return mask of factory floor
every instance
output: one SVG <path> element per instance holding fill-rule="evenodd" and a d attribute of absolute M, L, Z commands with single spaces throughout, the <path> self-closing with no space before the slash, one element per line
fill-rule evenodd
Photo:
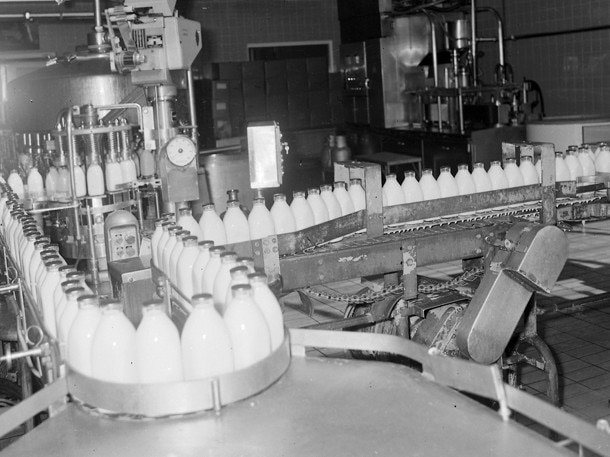
<path fill-rule="evenodd" d="M 538 332 L 551 348 L 558 366 L 561 404 L 563 409 L 587 421 L 594 423 L 601 418 L 610 421 L 610 221 L 597 221 L 584 224 L 573 224 L 568 234 L 570 250 L 569 258 L 550 296 L 538 295 L 538 302 L 541 312 L 538 321 Z M 292 294 L 284 298 L 286 325 L 293 328 L 302 327 L 341 318 L 345 309 L 345 304 L 314 299 L 315 313 L 310 317 L 302 312 L 298 295 Z M 520 381 L 524 389 L 536 396 L 544 397 L 546 388 L 545 373 L 530 367 L 525 367 L 520 374 Z M 460 273 L 461 264 L 457 262 L 419 270 L 419 274 L 440 279 L 448 279 Z M 363 288 L 362 282 L 354 280 L 323 286 L 336 292 L 345 293 L 354 293 Z M 345 356 L 340 352 L 311 349 L 308 355 L 329 356 Z M 528 423 L 527 418 L 523 424 L 536 428 L 537 424 Z"/>

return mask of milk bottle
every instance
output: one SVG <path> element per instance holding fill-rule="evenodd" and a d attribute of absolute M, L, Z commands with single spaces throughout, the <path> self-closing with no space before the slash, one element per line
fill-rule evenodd
<path fill-rule="evenodd" d="M 99 298 L 94 295 L 81 295 L 78 299 L 78 311 L 69 332 L 67 340 L 67 356 L 69 365 L 73 370 L 90 377 L 93 375 L 92 371 L 91 350 L 93 338 L 101 317 L 99 305 Z"/>
<path fill-rule="evenodd" d="M 62 294 L 56 306 L 55 315 L 56 322 L 56 326 L 59 334 L 60 321 L 67 304 L 67 291 L 73 288 L 82 287 L 77 280 L 65 280 L 60 284 L 62 292 Z"/>
<path fill-rule="evenodd" d="M 203 233 L 201 227 L 197 221 L 192 215 L 192 210 L 189 208 L 180 208 L 179 211 L 179 216 L 177 222 L 177 224 L 183 227 L 183 229 L 188 231 L 200 241 L 204 240 Z"/>
<path fill-rule="evenodd" d="M 232 287 L 241 284 L 250 284 L 250 281 L 248 277 L 249 273 L 250 273 L 248 267 L 244 265 L 239 265 L 236 261 L 236 266 L 230 269 L 230 273 L 231 279 L 226 294 L 223 308 L 220 314 L 223 315 L 232 297 Z"/>
<path fill-rule="evenodd" d="M 484 167 L 484 164 L 480 162 L 474 164 L 473 169 L 472 175 L 475 185 L 475 189 L 477 193 L 491 191 L 492 189 L 492 185 L 489 176 Z"/>
<path fill-rule="evenodd" d="M 97 196 L 101 196 L 105 194 L 104 172 L 99 162 L 98 154 L 92 154 L 90 163 L 87 169 L 87 192 L 89 196 L 93 197 Z"/>
<path fill-rule="evenodd" d="M 320 195 L 320 189 L 316 188 L 309 188 L 308 190 L 307 201 L 313 213 L 314 217 L 314 221 L 315 225 L 323 223 L 329 221 L 329 212 L 325 204 Z"/>
<path fill-rule="evenodd" d="M 524 185 L 533 185 L 539 183 L 538 174 L 533 163 L 531 156 L 521 156 L 519 168 L 521 172 L 523 179 Z"/>
<path fill-rule="evenodd" d="M 585 148 L 579 148 L 578 153 L 578 159 L 580 164 L 583 170 L 583 176 L 588 176 L 595 175 L 595 164 L 588 153 Z"/>
<path fill-rule="evenodd" d="M 458 167 L 458 171 L 455 178 L 458 188 L 459 195 L 466 195 L 475 193 L 476 189 L 474 181 L 468 169 L 468 164 L 459 164 Z"/>
<path fill-rule="evenodd" d="M 39 295 L 40 299 L 39 303 L 42 309 L 43 318 L 45 325 L 45 327 L 53 338 L 57 338 L 57 333 L 55 317 L 55 305 L 53 293 L 60 280 L 59 271 L 59 267 L 63 265 L 60 261 L 56 261 L 48 263 L 47 268 L 47 274 L 44 281 L 39 288 Z"/>
<path fill-rule="evenodd" d="M 314 225 L 315 221 L 313 212 L 310 207 L 305 198 L 305 192 L 298 191 L 293 193 L 293 200 L 290 206 L 296 225 L 296 230 L 302 230 Z"/>
<path fill-rule="evenodd" d="M 212 240 L 216 246 L 224 245 L 227 244 L 227 238 L 225 226 L 216 212 L 215 207 L 213 203 L 210 203 L 203 206 L 203 211 L 199 221 L 199 224 L 202 230 L 204 240 Z"/>
<path fill-rule="evenodd" d="M 203 293 L 213 294 L 215 281 L 217 275 L 221 265 L 221 254 L 225 252 L 225 248 L 221 246 L 215 246 L 209 249 L 210 257 L 203 273 L 201 284 L 199 289 L 195 286 L 196 294 L 199 290 Z"/>
<path fill-rule="evenodd" d="M 169 267 L 168 276 L 173 285 L 177 285 L 177 278 L 178 260 L 181 254 L 184 247 L 183 240 L 186 237 L 190 236 L 190 232 L 185 230 L 180 231 L 176 232 L 176 243 L 170 254 L 169 259 Z"/>
<path fill-rule="evenodd" d="M 270 236 L 275 234 L 275 227 L 272 215 L 266 207 L 264 198 L 255 198 L 253 202 L 253 207 L 248 217 L 248 225 L 251 239 L 255 240 Z"/>
<path fill-rule="evenodd" d="M 181 340 L 183 373 L 185 380 L 193 380 L 216 376 L 234 371 L 233 363 L 232 342 L 225 322 L 215 309 L 212 296 L 208 294 L 196 294 L 192 299 L 193 308 L 186 321 L 182 331 Z"/>
<path fill-rule="evenodd" d="M 361 179 L 357 178 L 351 178 L 350 181 L 350 185 L 348 191 L 348 193 L 354 205 L 354 210 L 358 211 L 366 209 L 366 199 L 365 192 L 363 188 Z"/>
<path fill-rule="evenodd" d="M 66 290 L 66 304 L 58 321 L 57 336 L 60 342 L 67 344 L 69 333 L 75 318 L 78 312 L 78 298 L 81 296 L 86 295 L 84 287 L 74 287 Z"/>
<path fill-rule="evenodd" d="M 193 268 L 199 254 L 199 250 L 197 237 L 193 236 L 187 236 L 182 239 L 183 249 L 177 261 L 177 269 L 175 274 L 176 278 L 175 283 L 177 287 L 186 298 L 190 299 L 194 293 L 193 292 Z"/>
<path fill-rule="evenodd" d="M 42 176 L 36 167 L 32 167 L 29 172 L 27 179 L 28 193 L 30 197 L 35 200 L 43 196 L 44 194 L 44 182 Z"/>
<path fill-rule="evenodd" d="M 581 164 L 577 157 L 575 152 L 570 150 L 566 152 L 565 162 L 569 170 L 570 174 L 570 180 L 575 181 L 580 177 L 583 176 L 583 169 Z"/>
<path fill-rule="evenodd" d="M 556 179 L 557 182 L 564 181 L 570 181 L 570 172 L 561 152 L 555 154 Z M 609 166 L 610 164 L 610 152 L 609 154 Z M 610 171 L 610 166 L 608 167 L 609 171 Z"/>
<path fill-rule="evenodd" d="M 456 196 L 460 193 L 455 179 L 451 173 L 450 167 L 441 167 L 439 176 L 437 181 L 440 191 L 441 198 L 444 198 Z"/>
<path fill-rule="evenodd" d="M 144 149 L 140 151 L 140 173 L 143 178 L 150 178 L 155 175 L 156 167 L 155 159 L 152 151 Z"/>
<path fill-rule="evenodd" d="M 232 290 L 233 296 L 224 315 L 224 319 L 230 335 L 233 347 L 234 363 L 235 370 L 239 370 L 247 367 L 266 358 L 271 353 L 271 344 L 269 331 L 264 316 L 252 298 L 252 290 L 250 285 L 237 285 Z"/>
<path fill-rule="evenodd" d="M 107 160 L 105 164 L 105 171 L 106 189 L 111 192 L 119 190 L 119 188 L 123 181 L 121 166 L 116 160 L 115 156 L 108 154 L 107 156 Z"/>
<path fill-rule="evenodd" d="M 177 328 L 165 312 L 163 302 L 159 300 L 152 300 L 144 304 L 142 309 L 143 315 L 136 332 L 136 363 L 138 371 L 138 378 L 140 383 L 158 383 L 177 382 L 183 380 L 183 370 L 180 338 Z"/>
<path fill-rule="evenodd" d="M 193 263 L 192 280 L 192 295 L 199 294 L 203 292 L 203 276 L 211 255 L 210 250 L 215 244 L 209 240 L 205 240 L 198 243 L 199 252 L 194 264 Z M 224 249 L 223 247 L 217 254 L 219 256 Z"/>
<path fill-rule="evenodd" d="M 121 172 L 122 182 L 131 185 L 137 181 L 137 171 L 135 163 L 128 149 L 123 150 L 123 156 L 120 162 L 120 166 Z"/>
<path fill-rule="evenodd" d="M 169 239 L 169 228 L 174 227 L 174 223 L 169 221 L 165 221 L 161 225 L 162 232 L 158 242 L 155 251 L 157 253 L 153 256 L 154 260 L 153 262 L 155 266 L 160 270 L 162 269 L 162 255 L 165 245 Z"/>
<path fill-rule="evenodd" d="M 163 250 L 161 254 L 162 270 L 165 275 L 169 277 L 170 271 L 170 257 L 174 247 L 177 242 L 176 234 L 182 231 L 182 227 L 176 225 L 168 229 L 168 233 L 169 237 L 167 242 L 163 248 Z"/>
<path fill-rule="evenodd" d="M 489 170 L 488 174 L 491 184 L 492 190 L 496 190 L 505 189 L 508 187 L 508 181 L 506 175 L 504 171 L 501 167 L 500 161 L 491 161 Z"/>
<path fill-rule="evenodd" d="M 600 147 L 598 156 L 595 160 L 595 168 L 597 172 L 610 173 L 610 148 L 605 144 Z"/>
<path fill-rule="evenodd" d="M 327 184 L 321 186 L 320 189 L 321 190 L 320 195 L 325 204 L 329 214 L 329 220 L 331 220 L 342 216 L 341 207 L 337 199 L 332 190 L 332 186 Z"/>
<path fill-rule="evenodd" d="M 56 186 L 56 195 L 61 198 L 65 198 L 70 195 L 71 191 L 70 182 L 70 173 L 67 167 L 61 166 L 58 171 L 58 178 Z"/>
<path fill-rule="evenodd" d="M 55 308 L 55 313 L 57 310 L 57 308 L 62 298 L 63 292 L 61 285 L 63 282 L 67 280 L 67 276 L 68 274 L 76 271 L 75 267 L 71 265 L 64 265 L 59 267 L 59 278 L 58 283 L 52 293 L 52 297 Z"/>
<path fill-rule="evenodd" d="M 524 185 L 524 182 L 522 174 L 519 168 L 517 167 L 515 159 L 507 159 L 504 166 L 504 170 L 508 183 L 508 187 L 519 187 Z"/>
<path fill-rule="evenodd" d="M 281 306 L 273 293 L 269 288 L 267 284 L 267 276 L 263 273 L 254 273 L 249 275 L 250 283 L 252 290 L 252 297 L 264 316 L 270 334 L 271 350 L 274 351 L 280 346 L 284 338 L 284 324 Z"/>
<path fill-rule="evenodd" d="M 274 222 L 275 232 L 277 234 L 291 233 L 296 231 L 296 222 L 292 211 L 286 201 L 286 198 L 284 194 L 279 193 L 273 195 L 274 202 L 270 211 L 272 217 Z"/>
<path fill-rule="evenodd" d="M 25 195 L 24 185 L 22 180 L 20 176 L 16 170 L 12 170 L 8 177 L 7 184 L 11 187 L 12 191 L 18 195 L 19 199 L 23 199 Z"/>
<path fill-rule="evenodd" d="M 423 199 L 425 200 L 429 200 L 441 198 L 440 188 L 436 180 L 433 176 L 431 169 L 425 169 L 422 173 L 419 183 L 422 191 Z"/>
<path fill-rule="evenodd" d="M 45 183 L 46 193 L 49 199 L 51 199 L 54 197 L 57 190 L 57 184 L 59 176 L 57 169 L 53 166 L 51 166 L 45 178 Z"/>
<path fill-rule="evenodd" d="M 213 292 L 214 304 L 219 313 L 223 316 L 225 308 L 225 301 L 231 280 L 231 276 L 230 272 L 232 268 L 236 266 L 237 254 L 229 251 L 221 254 L 220 257 L 221 263 L 214 281 Z"/>
<path fill-rule="evenodd" d="M 157 265 L 157 251 L 159 242 L 163 232 L 162 224 L 166 221 L 163 219 L 155 219 L 155 229 L 151 237 L 151 257 L 153 265 Z"/>
<path fill-rule="evenodd" d="M 86 176 L 80 164 L 80 159 L 77 164 L 74 165 L 74 180 L 75 196 L 80 198 L 87 195 L 87 187 Z"/>
<path fill-rule="evenodd" d="M 138 383 L 136 331 L 132 324 L 122 311 L 123 307 L 121 303 L 111 302 L 101 308 L 102 314 L 92 341 L 91 352 L 92 377 L 108 382 L 125 383 Z"/>
<path fill-rule="evenodd" d="M 334 182 L 334 190 L 333 192 L 336 198 L 339 203 L 341 208 L 342 216 L 344 216 L 355 212 L 355 207 L 351 197 L 348 192 L 346 187 L 346 183 L 342 181 Z"/>
<path fill-rule="evenodd" d="M 250 240 L 249 225 L 246 217 L 240 207 L 239 201 L 234 200 L 227 203 L 227 209 L 223 221 L 225 229 L 227 241 L 228 244 L 238 243 L 248 241 Z"/>
<path fill-rule="evenodd" d="M 255 266 L 254 259 L 251 257 L 238 257 L 236 262 L 238 266 L 243 266 L 247 267 L 248 271 L 249 274 L 255 272 Z"/>
<path fill-rule="evenodd" d="M 401 185 L 405 199 L 405 203 L 409 203 L 418 202 L 423 200 L 423 193 L 420 184 L 417 180 L 413 171 L 407 171 L 404 175 L 404 179 Z"/>
<path fill-rule="evenodd" d="M 405 202 L 405 198 L 404 193 L 401 187 L 396 178 L 396 174 L 391 173 L 386 176 L 386 180 L 382 188 L 382 202 L 383 206 L 390 206 L 404 204 Z"/>

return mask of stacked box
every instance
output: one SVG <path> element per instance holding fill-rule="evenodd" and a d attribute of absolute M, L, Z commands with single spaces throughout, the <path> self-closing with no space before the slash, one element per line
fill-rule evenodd
<path fill-rule="evenodd" d="M 306 92 L 308 89 L 308 80 L 306 59 L 291 59 L 286 61 L 287 79 L 288 93 L 297 93 Z"/>
<path fill-rule="evenodd" d="M 315 58 L 310 58 L 306 59 L 306 63 L 308 80 L 308 89 L 311 91 L 329 90 L 328 58 L 324 57 L 317 57 Z"/>

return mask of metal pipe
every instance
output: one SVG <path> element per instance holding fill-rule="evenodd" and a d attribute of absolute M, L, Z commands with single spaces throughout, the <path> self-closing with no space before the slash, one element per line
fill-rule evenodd
<path fill-rule="evenodd" d="M 97 293 L 100 281 L 99 276 L 99 270 L 97 264 L 97 257 L 95 252 L 95 248 L 93 228 L 93 222 L 91 214 L 91 207 L 88 202 L 86 206 L 87 214 L 87 220 L 89 236 L 89 241 L 91 261 L 91 267 L 94 289 Z"/>
<path fill-rule="evenodd" d="M 193 73 L 191 67 L 187 71 L 187 88 L 188 94 L 189 110 L 190 122 L 192 127 L 191 132 L 191 138 L 195 144 L 198 151 L 198 131 L 197 126 L 196 105 L 194 87 Z"/>
<path fill-rule="evenodd" d="M 142 106 L 136 103 L 121 103 L 119 104 L 102 105 L 94 107 L 98 110 L 120 110 L 135 109 L 137 112 L 138 120 L 141 130 L 143 127 L 143 121 Z M 104 118 L 104 122 L 107 122 L 108 114 Z"/>
<path fill-rule="evenodd" d="M 100 0 L 95 0 L 95 4 L 94 2 L 95 7 L 94 11 L 95 15 L 95 25 L 96 29 L 98 28 L 102 28 L 101 4 Z"/>
<path fill-rule="evenodd" d="M 0 295 L 2 295 L 7 294 L 19 289 L 20 286 L 19 283 L 12 283 L 14 284 L 9 284 L 0 286 Z"/>
<path fill-rule="evenodd" d="M 81 206 L 77 203 L 75 204 L 67 205 L 49 208 L 45 208 L 43 207 L 35 209 L 28 210 L 28 213 L 32 214 L 36 214 L 40 213 L 58 211 L 72 209 L 78 208 Z"/>
<path fill-rule="evenodd" d="M 76 228 L 75 240 L 80 243 L 81 237 L 80 222 L 78 208 L 79 203 L 76 197 L 75 178 L 74 166 L 75 162 L 75 153 L 73 145 L 73 113 L 72 109 L 68 109 L 67 112 L 66 127 L 66 131 L 68 147 L 68 158 L 70 170 L 69 169 L 71 195 L 72 197 L 72 205 L 74 205 L 75 228 Z"/>
<path fill-rule="evenodd" d="M 496 9 L 489 7 L 482 7 L 476 11 L 483 12 L 489 12 L 493 14 L 496 19 L 497 23 L 497 38 L 495 39 L 476 38 L 478 42 L 487 41 L 498 41 L 499 63 L 503 68 L 505 64 L 504 48 L 503 41 L 504 43 L 503 22 L 502 18 L 500 14 Z"/>
<path fill-rule="evenodd" d="M 476 0 L 471 0 L 471 49 L 473 60 L 472 59 L 473 77 L 473 84 L 476 88 L 478 79 L 477 50 L 477 42 L 476 35 L 477 37 L 476 16 Z"/>
<path fill-rule="evenodd" d="M 4 13 L 0 14 L 0 19 L 23 19 L 27 20 L 34 19 L 57 18 L 60 19 L 69 18 L 73 19 L 90 18 L 95 15 L 92 13 L 85 13 L 87 12 L 79 13 L 35 13 L 25 12 L 20 14 L 18 13 Z"/>
<path fill-rule="evenodd" d="M 438 70 L 437 41 L 436 43 L 436 26 L 433 18 L 428 15 L 427 16 L 431 26 L 432 38 L 431 36 L 432 44 L 433 72 L 434 72 L 434 87 L 438 88 L 439 79 Z M 442 131 L 442 114 L 441 97 L 437 95 L 437 106 L 438 126 L 439 132 Z"/>

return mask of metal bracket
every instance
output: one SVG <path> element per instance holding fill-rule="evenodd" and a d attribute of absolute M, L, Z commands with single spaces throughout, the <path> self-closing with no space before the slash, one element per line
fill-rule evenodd
<path fill-rule="evenodd" d="M 402 245 L 403 269 L 402 283 L 404 287 L 403 298 L 409 300 L 417 297 L 418 293 L 417 286 L 417 245 L 412 241 Z"/>

